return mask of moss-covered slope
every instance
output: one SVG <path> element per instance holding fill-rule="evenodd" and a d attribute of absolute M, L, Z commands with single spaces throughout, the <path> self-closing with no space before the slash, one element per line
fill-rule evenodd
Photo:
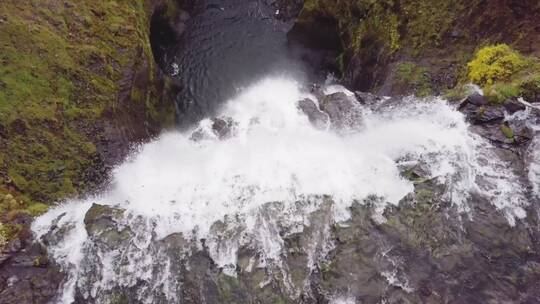
<path fill-rule="evenodd" d="M 489 44 L 506 43 L 525 54 L 540 54 L 540 28 L 537 21 L 540 16 L 540 2 L 535 0 L 495 0 L 491 1 L 473 0 L 383 0 L 306 0 L 296 26 L 308 28 L 324 19 L 334 19 L 342 44 L 343 53 L 336 59 L 336 64 L 341 70 L 346 81 L 355 88 L 365 90 L 379 90 L 385 94 L 408 93 L 414 92 L 423 95 L 430 93 L 438 93 L 454 86 L 467 76 L 467 63 L 473 56 L 476 49 Z M 413 76 L 409 78 L 400 76 Z"/>
<path fill-rule="evenodd" d="M 149 20 L 152 10 L 162 1 L 94 0 L 65 1 L 5 0 L 0 2 L 0 196 L 0 213 L 4 222 L 8 222 L 25 210 L 34 214 L 44 211 L 47 204 L 84 193 L 100 184 L 105 177 L 107 169 L 126 153 L 129 143 L 146 139 L 174 121 L 174 107 L 164 94 L 164 82 L 153 59 L 149 38 Z"/>

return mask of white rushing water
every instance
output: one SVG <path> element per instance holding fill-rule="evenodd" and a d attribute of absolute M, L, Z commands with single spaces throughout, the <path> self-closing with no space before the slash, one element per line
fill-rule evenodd
<path fill-rule="evenodd" d="M 527 154 L 525 157 L 528 165 L 528 179 L 532 189 L 532 193 L 536 198 L 540 199 L 540 122 L 533 112 L 538 110 L 528 107 L 525 110 L 516 112 L 512 115 L 507 115 L 506 120 L 511 122 L 525 124 L 531 132 L 531 139 Z M 540 108 L 540 105 L 536 104 L 532 107 Z M 521 99 L 522 102 L 532 105 L 522 99 Z"/>
<path fill-rule="evenodd" d="M 531 163 L 529 169 L 529 179 L 534 193 L 536 197 L 540 199 L 540 135 L 537 135 L 534 140 L 531 146 L 530 151 Z M 540 134 L 540 127 L 537 127 L 536 132 Z"/>
<path fill-rule="evenodd" d="M 186 239 L 205 239 L 212 259 L 230 275 L 235 275 L 238 247 L 248 246 L 260 254 L 257 268 L 272 264 L 280 268 L 283 244 L 279 231 L 297 232 L 310 225 L 308 215 L 322 206 L 325 194 L 333 198 L 328 223 L 339 222 L 348 219 L 348 209 L 354 201 L 361 202 L 371 196 L 380 197 L 376 220 L 385 221 L 382 212 L 387 205 L 397 205 L 404 196 L 413 191 L 413 184 L 400 175 L 400 169 L 404 164 L 417 163 L 426 165 L 428 175 L 448 185 L 447 197 L 465 213 L 470 207 L 468 200 L 471 193 L 477 191 L 490 198 L 512 223 L 526 214 L 522 208 L 525 203 L 516 178 L 506 164 L 498 160 L 488 143 L 470 132 L 462 114 L 441 99 L 417 100 L 410 99 L 374 111 L 357 105 L 362 118 L 357 128 L 344 132 L 331 129 L 321 130 L 312 126 L 307 117 L 297 108 L 297 102 L 306 97 L 316 98 L 303 92 L 300 84 L 291 79 L 273 78 L 261 81 L 246 89 L 224 106 L 220 114 L 236 122 L 232 136 L 220 140 L 211 130 L 211 120 L 202 121 L 199 126 L 203 139 L 193 141 L 192 132 L 163 134 L 160 138 L 144 146 L 127 161 L 115 169 L 109 191 L 81 201 L 69 201 L 39 218 L 32 226 L 38 237 L 45 236 L 52 226 L 65 227 L 65 232 L 58 243 L 49 246 L 49 252 L 69 274 L 59 302 L 72 303 L 76 286 L 83 286 L 88 280 L 84 261 L 89 250 L 94 250 L 83 221 L 86 211 L 95 203 L 126 209 L 124 225 L 135 231 L 128 260 L 124 260 L 126 253 L 118 249 L 97 249 L 102 264 L 99 277 L 85 296 L 95 296 L 115 285 L 127 287 L 136 285 L 137 280 L 149 281 L 148 293 L 141 289 L 141 300 L 152 303 L 151 290 L 160 289 L 172 303 L 180 286 L 165 276 L 172 265 L 166 256 L 152 250 L 154 241 L 175 233 L 182 233 Z M 314 244 L 310 263 L 315 265 L 332 246 L 323 232 Z M 218 221 L 224 222 L 224 228 L 216 229 L 213 225 Z M 328 87 L 329 92 L 344 91 L 341 87 Z M 156 270 L 162 274 L 156 279 Z"/>

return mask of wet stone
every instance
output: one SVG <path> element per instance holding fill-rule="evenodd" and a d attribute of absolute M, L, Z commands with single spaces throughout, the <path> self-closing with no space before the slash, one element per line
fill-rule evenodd
<path fill-rule="evenodd" d="M 333 127 L 340 130 L 353 128 L 359 126 L 361 123 L 361 110 L 356 99 L 341 92 L 328 95 L 319 100 L 320 107 L 328 116 Z"/>
<path fill-rule="evenodd" d="M 237 124 L 232 118 L 228 117 L 224 117 L 220 118 L 216 118 L 211 121 L 213 121 L 212 125 L 212 129 L 217 137 L 221 140 L 223 140 L 232 137 L 234 134 L 234 129 L 237 125 Z"/>
<path fill-rule="evenodd" d="M 329 119 L 328 115 L 320 110 L 315 103 L 315 102 L 309 99 L 304 99 L 300 101 L 299 100 L 298 105 L 299 109 L 305 114 L 306 114 L 310 122 L 314 126 L 319 129 L 325 129 L 328 127 L 328 123 Z"/>

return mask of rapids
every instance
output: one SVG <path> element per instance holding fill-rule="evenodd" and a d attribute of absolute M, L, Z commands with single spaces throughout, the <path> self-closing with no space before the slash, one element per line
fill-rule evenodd
<path fill-rule="evenodd" d="M 315 269 L 335 245 L 329 227 L 343 223 L 350 218 L 350 208 L 354 203 L 374 205 L 373 220 L 384 223 L 386 207 L 399 205 L 403 198 L 414 191 L 414 183 L 403 175 L 404 170 L 414 165 L 422 166 L 428 177 L 445 186 L 444 198 L 474 221 L 474 214 L 470 213 L 471 194 L 480 195 L 490 200 L 512 225 L 525 216 L 526 200 L 518 178 L 504 161 L 499 159 L 488 142 L 471 132 L 462 114 L 441 98 L 386 100 L 377 106 L 363 105 L 356 101 L 353 93 L 335 85 L 325 86 L 326 93 L 343 92 L 356 103 L 352 111 L 357 120 L 344 130 L 328 124 L 325 128 L 315 128 L 297 105 L 304 97 L 323 102 L 304 89 L 305 85 L 290 78 L 275 76 L 256 82 L 225 103 L 219 111 L 219 116 L 232 121 L 230 135 L 220 139 L 212 129 L 212 119 L 205 119 L 190 131 L 167 133 L 150 143 L 143 145 L 124 163 L 115 169 L 109 189 L 96 196 L 65 202 L 36 220 L 32 227 L 39 239 L 50 238 L 50 230 L 56 234 L 55 241 L 47 241 L 49 253 L 68 275 L 57 301 L 61 303 L 73 303 L 78 289 L 83 298 L 91 297 L 101 304 L 110 300 L 107 290 L 137 286 L 137 298 L 143 303 L 155 303 L 159 294 L 168 303 L 181 303 L 182 284 L 171 274 L 176 260 L 155 245 L 173 234 L 187 240 L 180 254 L 187 257 L 197 250 L 206 250 L 216 265 L 228 276 L 237 276 L 240 248 L 251 248 L 250 267 L 279 269 L 280 275 L 287 278 L 289 273 L 283 260 L 288 254 L 283 237 L 309 229 L 311 215 L 322 210 L 328 215 L 320 236 L 308 243 L 310 254 L 308 269 Z M 89 236 L 84 217 L 94 203 L 123 211 L 118 224 L 131 232 L 116 247 L 99 245 L 99 240 Z M 290 283 L 288 288 L 293 298 L 304 288 Z M 538 179 L 538 164 L 530 169 L 530 177 Z M 338 298 L 334 303 L 353 303 Z M 385 273 L 392 281 L 395 274 Z"/>

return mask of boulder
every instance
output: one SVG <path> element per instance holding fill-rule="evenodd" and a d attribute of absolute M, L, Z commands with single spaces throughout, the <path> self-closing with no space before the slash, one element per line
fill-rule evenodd
<path fill-rule="evenodd" d="M 466 103 L 474 105 L 479 107 L 488 105 L 488 102 L 486 98 L 482 95 L 478 93 L 474 93 L 474 94 L 468 96 L 465 100 Z"/>
<path fill-rule="evenodd" d="M 223 117 L 219 118 L 215 118 L 211 121 L 213 121 L 212 125 L 212 129 L 215 135 L 221 140 L 223 140 L 232 137 L 234 134 L 234 130 L 237 125 L 237 124 L 232 118 L 228 117 Z"/>
<path fill-rule="evenodd" d="M 314 101 L 308 98 L 298 101 L 298 108 L 307 116 L 309 120 L 312 125 L 319 129 L 327 129 L 329 121 L 329 116 L 318 108 Z"/>
<path fill-rule="evenodd" d="M 357 91 L 355 92 L 354 92 L 356 99 L 357 97 L 358 102 L 364 105 L 370 106 L 370 107 L 378 104 L 384 100 L 381 96 L 378 96 L 371 93 Z"/>
<path fill-rule="evenodd" d="M 462 101 L 458 108 L 458 110 L 465 114 L 467 120 L 473 124 L 501 124 L 505 118 L 504 107 L 497 105 L 490 105 L 483 95 L 476 93 L 471 95 L 470 95 Z"/>
<path fill-rule="evenodd" d="M 351 129 L 360 125 L 362 113 L 359 105 L 357 101 L 353 96 L 349 96 L 341 92 L 328 95 L 319 100 L 321 110 L 325 112 L 328 115 L 330 122 L 335 129 Z"/>
<path fill-rule="evenodd" d="M 85 227 L 90 238 L 95 242 L 108 246 L 108 248 L 119 248 L 126 244 L 132 236 L 131 229 L 123 226 L 124 216 L 124 210 L 107 206 L 97 204 L 93 204 L 86 214 L 84 220 Z"/>
<path fill-rule="evenodd" d="M 504 108 L 508 114 L 514 114 L 515 112 L 522 111 L 526 109 L 526 106 L 523 104 L 514 99 L 508 99 L 503 105 Z"/>

